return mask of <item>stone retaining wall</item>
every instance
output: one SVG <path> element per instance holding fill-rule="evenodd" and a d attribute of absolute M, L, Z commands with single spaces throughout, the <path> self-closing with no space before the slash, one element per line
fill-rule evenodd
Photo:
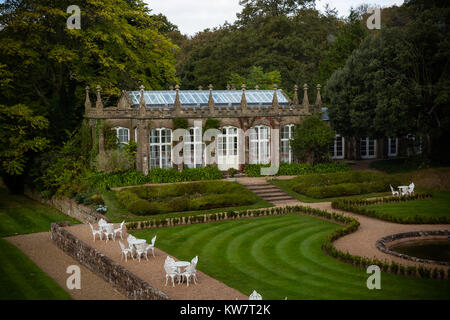
<path fill-rule="evenodd" d="M 170 297 L 156 289 L 129 271 L 125 268 L 82 241 L 69 232 L 64 228 L 71 225 L 67 221 L 60 223 L 51 223 L 51 237 L 53 242 L 66 253 L 75 259 L 105 280 L 124 294 L 127 298 L 137 300 L 170 300 Z"/>
<path fill-rule="evenodd" d="M 450 230 L 438 230 L 434 231 L 427 231 L 409 232 L 397 234 L 392 235 L 384 237 L 380 239 L 376 242 L 376 247 L 381 251 L 385 253 L 393 255 L 401 258 L 417 262 L 430 263 L 438 264 L 443 265 L 450 266 L 449 262 L 429 260 L 410 256 L 393 251 L 389 249 L 388 244 L 395 241 L 407 238 L 413 238 L 424 237 L 437 236 L 448 237 L 450 234 Z"/>
<path fill-rule="evenodd" d="M 67 215 L 71 217 L 84 223 L 96 223 L 102 218 L 109 222 L 109 219 L 103 215 L 97 212 L 92 208 L 88 206 L 82 204 L 78 204 L 75 200 L 65 197 L 57 198 L 53 197 L 50 199 L 45 199 L 41 197 L 39 193 L 28 189 L 24 192 L 26 196 L 34 200 L 39 202 L 53 207 Z"/>

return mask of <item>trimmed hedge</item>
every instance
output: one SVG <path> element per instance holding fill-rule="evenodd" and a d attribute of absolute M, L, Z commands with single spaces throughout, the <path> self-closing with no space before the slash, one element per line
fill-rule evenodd
<path fill-rule="evenodd" d="M 296 213 L 301 213 L 332 220 L 340 224 L 344 224 L 345 228 L 337 229 L 325 238 L 322 244 L 322 250 L 326 253 L 335 258 L 358 267 L 365 268 L 371 265 L 376 265 L 380 267 L 382 271 L 397 274 L 426 278 L 445 279 L 445 270 L 436 268 L 432 269 L 421 266 L 404 266 L 394 262 L 382 261 L 375 258 L 369 258 L 351 255 L 350 253 L 341 251 L 333 246 L 333 242 L 341 237 L 356 231 L 359 227 L 359 223 L 356 219 L 340 214 L 303 206 L 287 206 L 241 211 L 232 211 L 180 218 L 171 218 L 127 223 L 127 229 L 131 230 L 147 228 L 154 228 L 187 224 L 205 223 L 217 221 L 263 216 Z M 446 277 L 450 279 L 450 268 Z"/>
<path fill-rule="evenodd" d="M 379 219 L 392 222 L 404 224 L 446 224 L 450 223 L 450 218 L 445 216 L 433 217 L 416 215 L 414 216 L 405 218 L 387 213 L 381 213 L 371 209 L 364 208 L 363 206 L 394 202 L 400 202 L 425 199 L 433 197 L 428 193 L 423 194 L 417 193 L 411 196 L 395 197 L 386 197 L 367 200 L 349 199 L 339 199 L 332 202 L 332 208 L 355 213 Z"/>
<path fill-rule="evenodd" d="M 303 175 L 317 173 L 328 173 L 346 171 L 350 170 L 349 165 L 345 163 L 331 162 L 329 163 L 322 163 L 312 166 L 306 163 L 281 163 L 278 171 L 276 176 L 285 175 Z M 261 177 L 261 168 L 266 167 L 270 167 L 270 164 L 266 165 L 258 164 L 250 164 L 246 165 L 244 171 L 248 177 Z"/>
<path fill-rule="evenodd" d="M 116 192 L 116 198 L 121 206 L 136 215 L 151 215 L 163 213 L 179 212 L 197 210 L 204 210 L 225 207 L 231 207 L 254 204 L 259 200 L 256 195 L 241 185 L 235 183 L 223 181 L 207 182 L 202 182 L 182 184 L 175 184 L 164 186 L 141 187 L 126 189 Z"/>
<path fill-rule="evenodd" d="M 323 174 L 315 174 L 297 177 L 291 180 L 289 184 L 291 188 L 294 192 L 318 199 L 365 194 L 375 192 L 381 192 L 389 190 L 389 185 L 398 185 L 402 183 L 398 178 L 385 174 L 368 171 L 350 171 L 346 172 L 339 172 Z"/>
<path fill-rule="evenodd" d="M 131 186 L 154 183 L 170 183 L 191 181 L 212 180 L 222 179 L 223 176 L 220 170 L 216 167 L 208 166 L 209 167 L 195 168 L 187 168 L 180 172 L 180 171 L 173 169 L 163 169 L 157 168 L 150 170 L 147 176 L 143 173 L 138 171 L 129 171 L 124 173 L 112 174 L 107 174 L 99 172 L 91 173 L 88 179 L 91 180 L 94 186 L 103 188 L 107 186 L 112 188 L 115 187 Z"/>

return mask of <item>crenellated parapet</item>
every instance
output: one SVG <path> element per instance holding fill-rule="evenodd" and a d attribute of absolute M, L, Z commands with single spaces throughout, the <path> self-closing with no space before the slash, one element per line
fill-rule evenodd
<path fill-rule="evenodd" d="M 207 90 L 182 91 L 179 85 L 175 85 L 175 90 L 159 91 L 145 91 L 145 87 L 141 86 L 138 91 L 123 91 L 117 105 L 107 107 L 103 105 L 100 86 L 96 86 L 96 100 L 94 108 L 89 98 L 90 88 L 86 86 L 85 117 L 93 119 L 162 119 L 185 118 L 228 118 L 304 116 L 321 111 L 322 103 L 320 92 L 321 86 L 317 84 L 317 96 L 314 105 L 309 104 L 308 93 L 308 84 L 303 85 L 303 100 L 299 104 L 298 85 L 295 86 L 292 100 L 280 89 L 274 84 L 273 93 L 269 90 L 260 90 L 258 86 L 253 90 L 247 90 L 246 84 L 242 85 L 241 92 L 238 97 L 239 91 L 231 89 L 215 91 L 210 83 Z M 197 103 L 184 104 L 182 99 L 186 99 L 186 95 L 192 96 L 198 99 Z M 162 102 L 157 101 L 156 93 L 167 99 Z M 263 97 L 260 101 L 257 97 Z M 220 99 L 230 99 L 225 101 Z"/>

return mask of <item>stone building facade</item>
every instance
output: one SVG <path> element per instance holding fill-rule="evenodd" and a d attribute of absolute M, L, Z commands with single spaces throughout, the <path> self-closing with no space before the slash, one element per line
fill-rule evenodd
<path fill-rule="evenodd" d="M 283 91 L 275 86 L 273 90 L 249 90 L 243 85 L 241 90 L 214 90 L 211 84 L 208 90 L 185 91 L 176 86 L 174 90 L 160 91 L 147 91 L 141 86 L 140 91 L 123 92 L 116 106 L 103 106 L 100 87 L 96 88 L 96 104 L 90 102 L 90 89 L 86 87 L 85 116 L 94 133 L 96 123 L 103 121 L 116 130 L 120 143 L 126 144 L 134 140 L 137 144 L 136 166 L 138 170 L 145 173 L 154 168 L 171 168 L 198 167 L 208 164 L 206 150 L 210 142 L 202 140 L 203 132 L 199 127 L 204 128 L 208 119 L 214 119 L 218 126 L 218 135 L 211 140 L 215 145 L 216 162 L 220 169 L 224 171 L 230 168 L 242 170 L 244 165 L 250 163 L 267 163 L 275 161 L 292 162 L 293 158 L 288 141 L 292 136 L 294 125 L 299 123 L 305 116 L 322 111 L 321 86 L 317 84 L 317 96 L 314 104 L 310 104 L 308 98 L 308 85 L 303 85 L 303 100 L 299 101 L 298 87 L 295 85 L 293 99 L 289 98 Z M 186 133 L 181 139 L 176 133 L 175 125 L 180 118 L 187 124 Z M 104 135 L 100 130 L 98 139 L 99 151 L 104 150 Z M 172 160 L 175 151 L 183 158 L 183 163 L 175 164 Z M 179 142 L 185 147 L 181 153 L 174 148 Z"/>

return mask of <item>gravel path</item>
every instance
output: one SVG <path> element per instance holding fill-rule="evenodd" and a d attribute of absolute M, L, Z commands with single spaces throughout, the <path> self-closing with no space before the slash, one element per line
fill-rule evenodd
<path fill-rule="evenodd" d="M 68 292 L 73 299 L 82 300 L 123 300 L 127 298 L 98 276 L 82 265 L 71 257 L 67 255 L 55 245 L 54 245 L 49 232 L 37 233 L 4 238 L 16 246 L 23 252 L 44 272 L 58 283 L 64 290 Z M 69 290 L 66 285 L 66 280 L 70 275 L 66 273 L 66 268 L 71 265 L 76 265 L 80 267 L 81 275 L 81 289 Z"/>
<path fill-rule="evenodd" d="M 121 261 L 121 252 L 118 240 L 114 241 L 110 240 L 107 244 L 106 241 L 97 239 L 94 243 L 90 228 L 86 225 L 78 225 L 65 228 L 70 232 L 80 239 L 116 262 L 120 264 L 155 288 L 166 294 L 173 299 L 180 300 L 235 300 L 236 298 L 240 300 L 248 300 L 248 297 L 235 289 L 229 287 L 223 283 L 197 270 L 197 274 L 198 284 L 191 283 L 187 288 L 186 283 L 179 285 L 175 282 L 175 287 L 171 286 L 170 278 L 167 286 L 165 286 L 165 277 L 164 262 L 168 254 L 161 250 L 155 247 L 155 258 L 151 254 L 151 250 L 149 253 L 148 262 L 144 257 L 141 261 L 130 259 Z M 199 255 L 198 267 L 202 265 L 202 256 Z M 128 247 L 127 240 L 121 240 Z M 126 239 L 127 235 L 124 231 L 123 239 Z M 157 246 L 158 240 L 155 241 Z"/>

